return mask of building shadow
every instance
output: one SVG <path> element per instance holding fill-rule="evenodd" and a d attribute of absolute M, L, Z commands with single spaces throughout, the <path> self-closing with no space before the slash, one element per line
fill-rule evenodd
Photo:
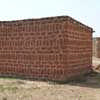
<path fill-rule="evenodd" d="M 100 88 L 100 72 L 93 72 L 80 78 L 76 80 L 76 78 L 74 81 L 74 79 L 70 81 L 61 82 L 48 80 L 44 79 L 46 80 L 40 79 L 35 78 L 37 79 L 33 78 L 35 79 L 32 78 L 26 77 L 28 78 L 19 76 L 14 76 L 10 75 L 12 76 L 6 76 L 8 75 L 4 76 L 0 76 L 0 78 L 11 79 L 16 79 L 20 80 L 18 79 L 23 80 L 33 81 L 42 82 L 47 82 L 47 84 L 52 85 L 60 85 L 67 86 L 65 85 L 77 86 L 81 87 L 96 88 Z"/>
<path fill-rule="evenodd" d="M 68 84 L 74 86 L 84 87 L 93 88 L 100 88 L 100 73 L 98 72 L 93 72 L 91 73 L 87 75 L 86 75 L 80 79 L 71 81 L 65 84 Z"/>

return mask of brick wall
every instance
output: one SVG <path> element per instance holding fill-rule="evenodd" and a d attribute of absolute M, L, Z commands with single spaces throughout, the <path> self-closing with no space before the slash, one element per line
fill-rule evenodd
<path fill-rule="evenodd" d="M 59 17 L 53 17 L 37 19 L 33 19 L 14 21 L 4 21 L 0 22 L 0 74 L 2 75 L 15 76 L 19 76 L 33 78 L 45 79 L 63 81 L 68 79 L 72 77 L 78 76 L 78 75 L 87 73 L 90 71 L 92 62 L 92 29 L 71 18 L 72 17 L 65 16 L 61 16 Z"/>
<path fill-rule="evenodd" d="M 98 57 L 96 58 L 100 58 L 100 37 L 95 37 L 97 38 L 93 38 L 93 56 Z"/>

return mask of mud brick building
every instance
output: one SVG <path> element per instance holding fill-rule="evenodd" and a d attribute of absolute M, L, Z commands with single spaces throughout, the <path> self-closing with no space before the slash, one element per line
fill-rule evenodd
<path fill-rule="evenodd" d="M 95 37 L 97 38 L 93 38 L 93 56 L 98 57 L 96 58 L 100 58 L 100 37 Z"/>
<path fill-rule="evenodd" d="M 0 24 L 0 75 L 9 76 L 18 76 L 31 78 L 42 79 L 64 81 L 87 73 L 90 72 L 92 64 L 92 35 L 93 29 L 79 22 L 68 16 L 59 16 L 57 17 L 52 17 L 36 19 L 19 20 L 15 21 L 1 21 Z"/>

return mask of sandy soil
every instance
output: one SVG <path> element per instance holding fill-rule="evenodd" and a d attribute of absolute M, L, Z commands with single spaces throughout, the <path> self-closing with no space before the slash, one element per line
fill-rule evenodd
<path fill-rule="evenodd" d="M 51 82 L 34 81 L 25 80 L 10 78 L 0 78 L 0 100 L 100 100 L 100 74 L 98 70 L 98 73 L 92 74 L 86 77 L 85 78 L 83 82 L 82 80 L 75 82 L 71 82 L 64 84 L 58 84 Z M 93 65 L 96 66 L 99 64 L 100 64 L 100 59 L 93 57 Z"/>
<path fill-rule="evenodd" d="M 100 58 L 93 57 L 93 64 L 95 67 L 100 64 Z"/>

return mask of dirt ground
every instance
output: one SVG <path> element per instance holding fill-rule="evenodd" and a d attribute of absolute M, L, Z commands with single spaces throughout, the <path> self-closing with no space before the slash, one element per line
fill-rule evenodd
<path fill-rule="evenodd" d="M 92 74 L 88 76 L 83 80 L 82 80 L 75 82 L 71 82 L 64 84 L 58 84 L 51 82 L 34 81 L 24 80 L 12 78 L 0 78 L 0 100 L 100 100 L 100 74 L 98 70 L 98 73 Z M 93 57 L 93 65 L 96 66 L 99 64 L 100 64 L 100 59 Z"/>

